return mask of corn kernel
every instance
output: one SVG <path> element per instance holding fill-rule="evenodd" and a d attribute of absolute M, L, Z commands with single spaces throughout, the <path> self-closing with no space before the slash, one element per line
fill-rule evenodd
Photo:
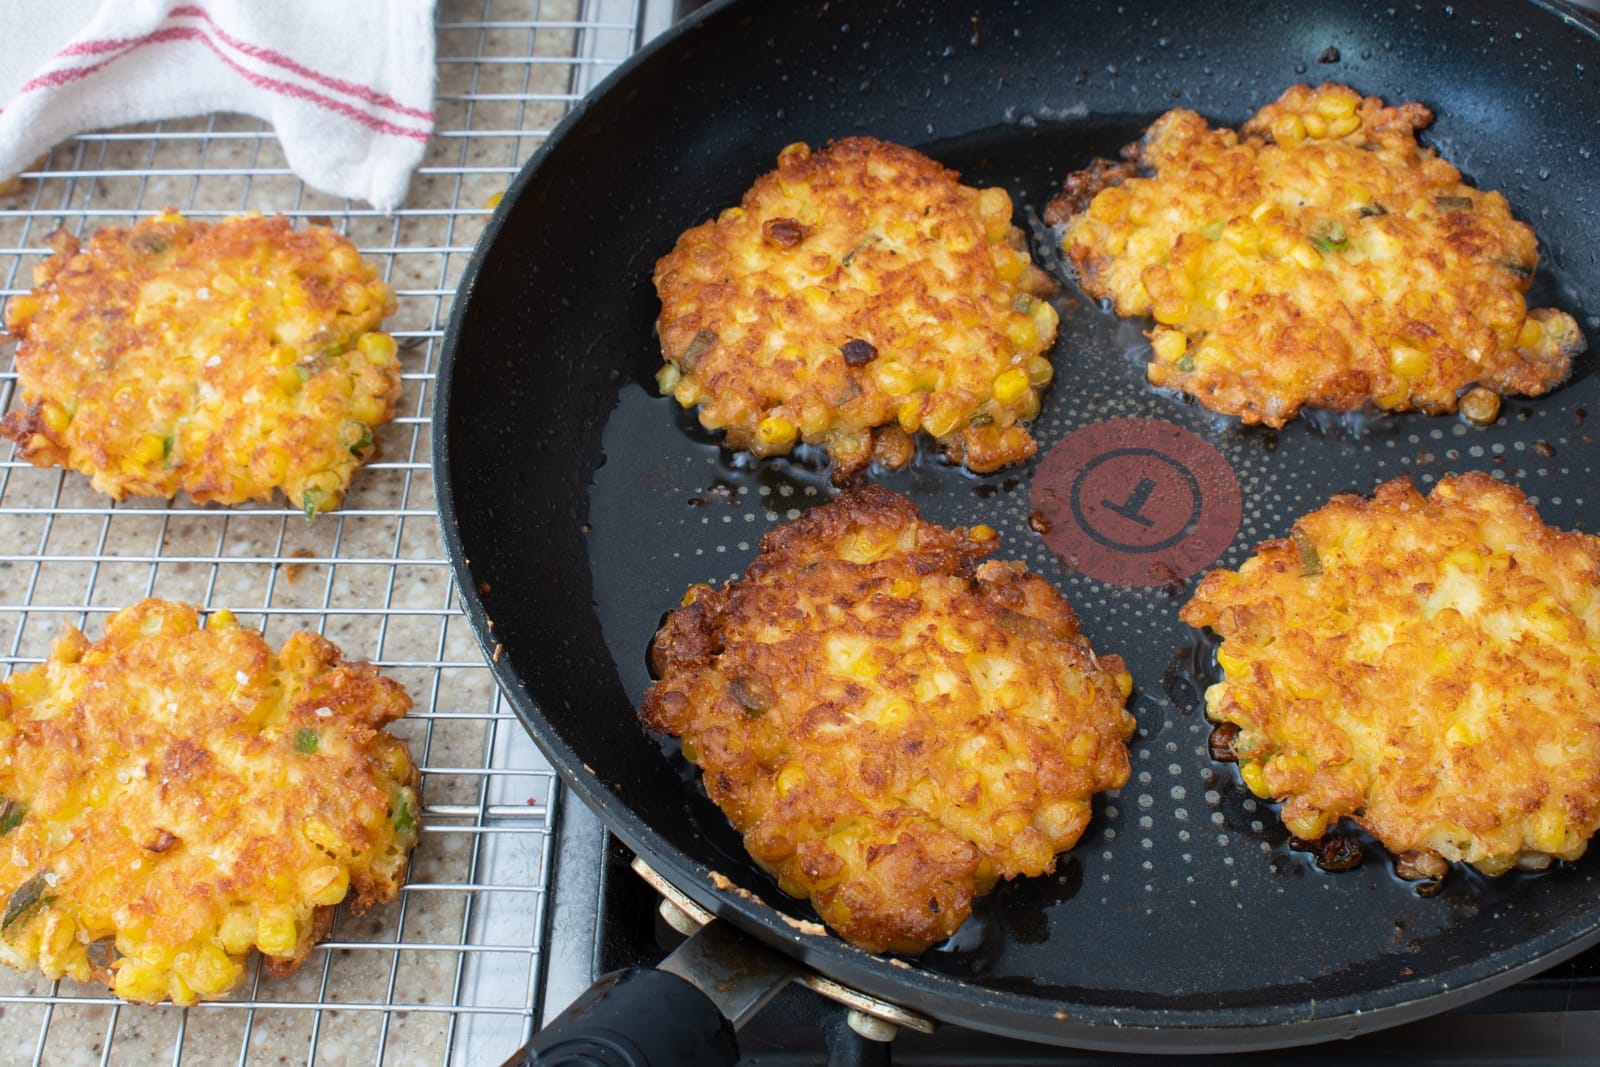
<path fill-rule="evenodd" d="M 891 360 L 881 360 L 874 363 L 874 376 L 880 387 L 891 396 L 903 396 L 915 391 L 915 381 L 909 369 L 899 362 Z"/>
<path fill-rule="evenodd" d="M 1360 100 L 1354 93 L 1334 90 L 1317 94 L 1314 106 L 1318 113 L 1329 120 L 1333 120 L 1354 115 Z"/>
<path fill-rule="evenodd" d="M 166 455 L 167 447 L 166 439 L 156 434 L 145 434 L 139 440 L 132 451 L 132 457 L 135 462 L 141 464 L 149 464 L 159 461 Z"/>
<path fill-rule="evenodd" d="M 756 452 L 771 452 L 786 449 L 793 445 L 797 437 L 798 429 L 792 421 L 781 416 L 769 416 L 762 419 L 757 426 L 754 443 Z"/>
<path fill-rule="evenodd" d="M 942 438 L 951 433 L 962 420 L 962 413 L 955 405 L 946 403 L 932 407 L 922 418 L 922 428 L 933 437 Z"/>
<path fill-rule="evenodd" d="M 1303 140 L 1306 134 L 1306 126 L 1299 116 L 1291 114 L 1278 116 L 1272 123 L 1271 129 L 1274 140 L 1280 144 L 1287 146 L 1295 144 Z"/>
<path fill-rule="evenodd" d="M 1320 811 L 1307 814 L 1293 815 L 1284 815 L 1284 823 L 1290 833 L 1298 837 L 1310 840 L 1314 840 L 1323 836 L 1329 821 L 1329 813 Z"/>
<path fill-rule="evenodd" d="M 1012 404 L 1028 391 L 1030 387 L 1028 372 L 1020 368 L 1013 368 L 999 375 L 995 380 L 993 387 L 993 394 L 996 400 L 1004 404 Z"/>
<path fill-rule="evenodd" d="M 969 540 L 980 543 L 985 543 L 994 539 L 998 536 L 996 531 L 991 527 L 985 524 L 978 524 L 968 528 L 967 535 Z"/>
<path fill-rule="evenodd" d="M 1257 761 L 1251 761 L 1240 764 L 1240 773 L 1245 785 L 1258 797 L 1268 797 L 1269 793 L 1261 763 Z"/>
<path fill-rule="evenodd" d="M 42 412 L 43 420 L 47 428 L 58 434 L 66 430 L 70 422 L 70 417 L 64 407 L 53 401 L 46 401 L 42 406 Z"/>
<path fill-rule="evenodd" d="M 1030 317 L 1018 314 L 1010 317 L 1005 328 L 1006 337 L 1015 351 L 1027 351 L 1036 349 L 1039 341 L 1039 333 Z"/>
<path fill-rule="evenodd" d="M 1035 387 L 1042 387 L 1046 385 L 1053 379 L 1054 369 L 1049 359 L 1041 356 L 1036 356 L 1029 359 L 1026 370 L 1029 383 Z"/>
<path fill-rule="evenodd" d="M 263 910 L 259 920 L 256 943 L 261 952 L 268 955 L 284 957 L 293 955 L 298 942 L 298 935 L 293 915 L 287 909 L 270 908 Z"/>
<path fill-rule="evenodd" d="M 302 873 L 299 886 L 302 896 L 313 905 L 324 906 L 336 904 L 344 899 L 349 883 L 348 871 L 336 864 L 325 864 Z"/>
<path fill-rule="evenodd" d="M 1359 129 L 1363 123 L 1358 115 L 1351 115 L 1330 120 L 1327 130 L 1328 137 L 1336 139 L 1345 137 Z"/>
<path fill-rule="evenodd" d="M 390 335 L 379 332 L 370 332 L 361 336 L 357 343 L 358 348 L 372 365 L 380 367 L 388 366 L 396 361 L 398 354 L 398 345 Z"/>
<path fill-rule="evenodd" d="M 1322 263 L 1322 257 L 1317 248 L 1308 242 L 1301 241 L 1292 245 L 1289 250 L 1289 257 L 1302 267 L 1309 270 L 1319 267 Z"/>
<path fill-rule="evenodd" d="M 227 953 L 237 956 L 245 954 L 254 943 L 256 934 L 256 923 L 252 914 L 243 908 L 235 907 L 226 914 L 219 926 L 217 936 L 222 947 Z"/>
<path fill-rule="evenodd" d="M 801 765 L 795 762 L 787 762 L 779 772 L 776 781 L 777 789 L 780 796 L 788 795 L 805 783 L 806 777 L 804 770 Z"/>
<path fill-rule="evenodd" d="M 1390 351 L 1390 368 L 1397 374 L 1410 379 L 1419 378 L 1427 372 L 1430 363 L 1428 355 L 1425 351 L 1407 346 L 1396 346 Z"/>
<path fill-rule="evenodd" d="M 1525 349 L 1535 348 L 1544 338 L 1544 330 L 1537 320 L 1528 317 L 1524 322 L 1517 336 L 1517 347 Z"/>
<path fill-rule="evenodd" d="M 1188 346 L 1188 338 L 1181 332 L 1169 329 L 1157 329 L 1150 340 L 1154 354 L 1159 361 L 1166 363 L 1174 363 L 1186 353 Z"/>
<path fill-rule="evenodd" d="M 214 945 L 205 945 L 198 949 L 186 961 L 180 957 L 177 966 L 178 972 L 195 994 L 202 996 L 216 996 L 226 991 L 239 975 L 242 968 Z"/>

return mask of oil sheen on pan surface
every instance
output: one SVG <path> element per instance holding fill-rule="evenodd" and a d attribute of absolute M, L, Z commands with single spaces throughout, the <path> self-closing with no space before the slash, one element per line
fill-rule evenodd
<path fill-rule="evenodd" d="M 1349 3 L 1321 19 L 1246 29 L 1242 13 L 1121 10 L 1085 24 L 1068 57 L 1011 29 L 1049 25 L 1028 5 L 908 27 L 874 4 L 857 15 L 752 13 L 762 31 L 818 42 L 804 60 L 756 69 L 774 46 L 763 32 L 748 63 L 718 57 L 740 6 L 719 6 L 642 59 L 513 186 L 456 316 L 441 450 L 447 530 L 472 579 L 465 592 L 516 704 L 556 763 L 623 838 L 695 895 L 836 977 L 954 1022 L 1046 1040 L 1103 1047 L 1182 1047 L 1186 1031 L 1216 1049 L 1319 1039 L 1440 1010 L 1594 940 L 1599 855 L 1547 873 L 1488 879 L 1456 869 L 1436 897 L 1420 897 L 1375 846 L 1360 869 L 1330 874 L 1291 848 L 1275 812 L 1207 754 L 1210 648 L 1176 616 L 1206 568 L 1237 565 L 1329 497 L 1409 474 L 1424 492 L 1445 472 L 1488 470 L 1522 487 L 1552 526 L 1600 528 L 1600 462 L 1587 412 L 1600 409 L 1592 366 L 1600 347 L 1600 180 L 1581 150 L 1600 147 L 1594 103 L 1568 114 L 1579 130 L 1532 129 L 1519 108 L 1554 122 L 1562 89 L 1514 90 L 1501 53 L 1474 91 L 1452 90 L 1442 70 L 1482 67 L 1491 51 L 1569 48 L 1600 63 L 1600 47 L 1537 10 L 1468 27 L 1472 12 L 1404 14 Z M 741 575 L 765 531 L 833 495 L 826 469 L 796 458 L 759 461 L 731 454 L 653 386 L 658 361 L 650 267 L 681 231 L 734 202 L 787 142 L 866 132 L 911 144 L 960 171 L 966 184 L 1005 186 L 1038 262 L 1063 278 L 1056 236 L 1039 219 L 1065 172 L 1117 151 L 1168 106 L 1193 106 L 1214 122 L 1237 123 L 1296 81 L 1340 80 L 1391 102 L 1422 98 L 1438 116 L 1424 137 L 1479 186 L 1500 189 L 1541 238 L 1541 266 L 1527 301 L 1573 313 L 1590 343 L 1567 384 L 1543 399 L 1509 399 L 1491 427 L 1417 414 L 1371 420 L 1299 419 L 1280 431 L 1244 428 L 1144 384 L 1147 321 L 1120 321 L 1065 281 L 1051 299 L 1062 320 L 1031 462 L 977 478 L 924 452 L 904 471 L 868 473 L 943 524 L 989 523 L 1003 538 L 997 557 L 1022 559 L 1066 593 L 1096 648 L 1124 655 L 1135 680 L 1132 778 L 1096 803 L 1093 824 L 1052 876 L 999 886 L 952 941 L 901 967 L 796 928 L 815 917 L 756 868 L 685 762 L 636 726 L 652 632 L 690 584 Z M 659 130 L 673 148 L 622 155 L 622 124 Z M 598 172 L 636 195 L 625 220 L 592 185 Z M 711 85 L 663 90 L 654 81 L 691 68 Z M 1460 56 L 1422 48 L 1429 33 L 1459 35 Z M 765 125 L 730 101 L 764 90 Z M 943 84 L 965 89 L 960 106 L 941 109 Z M 711 889 L 714 870 L 754 897 Z M 1522 128 L 1529 144 L 1513 153 L 1499 141 Z M 1566 79 L 1592 89 L 1594 75 L 1566 70 Z"/>

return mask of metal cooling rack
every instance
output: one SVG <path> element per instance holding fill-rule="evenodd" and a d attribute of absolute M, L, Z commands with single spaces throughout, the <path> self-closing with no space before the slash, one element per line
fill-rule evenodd
<path fill-rule="evenodd" d="M 386 325 L 402 345 L 404 392 L 397 419 L 377 432 L 378 456 L 358 474 L 341 510 L 310 521 L 282 506 L 198 507 L 185 500 L 108 502 L 80 475 L 33 468 L 5 452 L 0 472 L 0 654 L 8 671 L 40 661 L 65 621 L 99 637 L 106 614 L 151 595 L 232 609 L 276 645 L 298 628 L 321 631 L 353 657 L 369 659 L 406 684 L 417 705 L 400 727 L 423 771 L 422 834 L 400 899 L 357 918 L 341 911 L 330 937 L 292 979 L 275 981 L 256 970 L 229 1000 L 188 1009 L 121 1004 L 103 989 L 0 971 L 0 1064 L 441 1064 L 499 1062 L 522 1043 L 536 1016 L 558 783 L 502 700 L 462 613 L 438 533 L 429 460 L 431 403 L 440 339 L 457 279 L 500 191 L 573 103 L 631 50 L 651 16 L 624 0 L 442 0 L 439 7 L 436 130 L 403 209 L 391 216 L 309 190 L 294 177 L 270 128 L 255 119 L 223 114 L 84 135 L 59 146 L 0 201 L 0 297 L 27 290 L 49 233 L 62 226 L 80 234 L 175 207 L 199 219 L 253 210 L 328 222 L 350 236 L 397 290 L 400 310 Z M 11 406 L 16 384 L 8 348 L 0 347 L 0 409 Z"/>

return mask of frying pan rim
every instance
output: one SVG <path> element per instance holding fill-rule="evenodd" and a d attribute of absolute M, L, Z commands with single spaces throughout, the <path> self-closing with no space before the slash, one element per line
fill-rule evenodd
<path fill-rule="evenodd" d="M 480 236 L 461 277 L 444 332 L 436 378 L 432 424 L 432 466 L 440 531 L 465 612 L 494 676 L 520 722 L 569 788 L 629 847 L 702 906 L 765 943 L 850 986 L 955 1024 L 1029 1040 L 1099 1050 L 1221 1053 L 1301 1045 L 1408 1022 L 1469 1002 L 1570 957 L 1600 941 L 1600 912 L 1595 926 L 1532 954 L 1496 971 L 1494 963 L 1508 951 L 1476 959 L 1487 972 L 1440 991 L 1429 977 L 1384 987 L 1391 1000 L 1373 1008 L 1362 993 L 1297 1006 L 1302 1017 L 1292 1017 L 1284 1004 L 1248 1009 L 1119 1008 L 1073 1004 L 1069 1016 L 1050 998 L 981 986 L 939 972 L 898 965 L 827 935 L 799 931 L 791 917 L 753 896 L 713 885 L 714 871 L 682 853 L 598 779 L 545 716 L 543 706 L 497 649 L 491 616 L 475 580 L 460 531 L 449 433 L 457 361 L 478 278 L 522 196 L 553 157 L 558 159 L 593 108 L 686 38 L 733 7 L 761 8 L 748 0 L 713 0 L 640 48 L 573 107 L 513 179 Z M 1557 16 L 1570 27 L 1600 42 L 1600 26 L 1557 0 L 1524 0 L 1528 6 Z M 1220 1013 L 1254 1016 L 1218 1025 Z"/>

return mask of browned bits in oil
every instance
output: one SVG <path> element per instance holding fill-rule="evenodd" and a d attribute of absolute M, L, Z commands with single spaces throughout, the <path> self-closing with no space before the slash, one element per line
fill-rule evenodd
<path fill-rule="evenodd" d="M 1332 64 L 1340 62 L 1342 57 L 1339 48 L 1330 45 L 1319 57 L 1318 62 L 1324 64 Z"/>
<path fill-rule="evenodd" d="M 1363 863 L 1365 856 L 1364 846 L 1357 839 L 1340 835 L 1331 835 L 1312 841 L 1291 837 L 1291 847 L 1311 852 L 1319 868 L 1329 871 L 1340 871 L 1354 869 Z"/>
<path fill-rule="evenodd" d="M 1544 458 L 1553 458 L 1556 454 L 1556 449 L 1549 443 L 1541 439 L 1535 441 L 1533 447 L 1535 452 L 1540 456 Z"/>
<path fill-rule="evenodd" d="M 1049 533 L 1051 526 L 1050 522 L 1041 511 L 1034 510 L 1028 517 L 1028 525 L 1034 531 L 1042 535 Z"/>
<path fill-rule="evenodd" d="M 1238 756 L 1233 748 L 1242 729 L 1236 723 L 1221 723 L 1214 728 L 1208 740 L 1208 752 L 1212 759 L 1221 762 L 1237 762 Z"/>
<path fill-rule="evenodd" d="M 798 220 L 791 218 L 774 218 L 766 221 L 763 225 L 763 236 L 768 243 L 781 248 L 792 248 L 803 240 L 808 230 Z"/>
<path fill-rule="evenodd" d="M 1427 896 L 1438 891 L 1449 868 L 1448 862 L 1435 852 L 1410 851 L 1400 855 L 1395 862 L 1395 873 L 1402 879 L 1418 883 L 1416 887 L 1418 893 Z"/>
<path fill-rule="evenodd" d="M 877 348 L 869 342 L 861 339 L 850 339 L 843 345 L 841 349 L 845 363 L 852 367 L 861 367 L 867 365 L 877 358 L 878 354 Z"/>
<path fill-rule="evenodd" d="M 1467 391 L 1462 397 L 1459 403 L 1459 410 L 1463 418 L 1474 425 L 1485 426 L 1494 422 L 1500 412 L 1501 400 L 1498 394 L 1481 386 L 1477 386 Z"/>

